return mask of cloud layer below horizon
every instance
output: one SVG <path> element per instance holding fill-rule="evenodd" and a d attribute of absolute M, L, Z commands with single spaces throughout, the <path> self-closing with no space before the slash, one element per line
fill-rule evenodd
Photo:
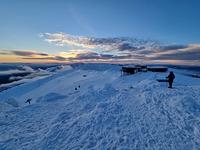
<path fill-rule="evenodd" d="M 30 60 L 49 60 L 56 61 L 79 62 L 99 62 L 122 63 L 161 63 L 184 64 L 189 64 L 200 65 L 200 44 L 180 45 L 182 44 L 171 44 L 165 43 L 161 41 L 149 39 L 141 39 L 125 37 L 109 38 L 98 38 L 92 37 L 76 36 L 64 33 L 40 33 L 39 36 L 46 42 L 52 45 L 59 47 L 66 48 L 66 50 L 58 53 L 58 55 L 55 55 L 39 52 L 27 50 L 9 50 L 0 51 L 1 55 L 15 55 L 23 59 Z"/>

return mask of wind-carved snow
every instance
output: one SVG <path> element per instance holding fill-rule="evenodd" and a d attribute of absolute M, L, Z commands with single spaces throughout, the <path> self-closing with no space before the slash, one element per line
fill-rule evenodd
<path fill-rule="evenodd" d="M 8 91 L 0 93 L 2 101 L 0 105 L 5 106 L 5 110 L 0 111 L 0 148 L 3 149 L 64 149 L 68 150 L 75 149 L 103 149 L 110 150 L 121 149 L 125 150 L 140 149 L 166 149 L 183 150 L 200 149 L 200 82 L 198 78 L 193 78 L 179 74 L 174 70 L 176 77 L 173 89 L 168 89 L 166 83 L 160 83 L 155 80 L 158 78 L 164 78 L 169 74 L 167 73 L 141 72 L 133 75 L 121 77 L 117 66 L 111 66 L 116 68 L 112 70 L 104 70 L 74 69 L 65 73 L 61 73 L 54 78 L 44 79 L 40 81 L 42 83 L 39 87 L 27 85 L 31 90 L 21 94 L 15 94 L 16 91 L 20 91 L 27 86 L 22 85 Z M 6 102 L 9 93 L 13 98 L 18 101 L 21 107 L 13 107 Z M 32 98 L 31 104 L 25 103 L 28 98 Z M 39 80 L 34 83 L 39 84 Z"/>

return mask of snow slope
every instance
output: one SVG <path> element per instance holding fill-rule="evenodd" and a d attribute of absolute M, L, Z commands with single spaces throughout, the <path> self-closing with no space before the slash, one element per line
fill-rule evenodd
<path fill-rule="evenodd" d="M 164 78 L 169 74 L 167 73 L 141 72 L 133 75 L 120 77 L 120 67 L 113 65 L 86 64 L 76 68 L 53 75 L 49 77 L 18 86 L 0 93 L 0 149 L 4 150 L 19 149 L 37 150 L 56 149 L 77 150 L 81 149 L 85 150 L 92 149 L 112 150 L 153 149 L 196 150 L 200 149 L 200 79 L 183 75 L 182 71 L 174 69 L 169 70 L 173 70 L 176 76 L 173 89 L 168 89 L 166 83 L 158 83 L 156 79 Z M 31 104 L 25 103 L 28 98 L 32 99 Z"/>

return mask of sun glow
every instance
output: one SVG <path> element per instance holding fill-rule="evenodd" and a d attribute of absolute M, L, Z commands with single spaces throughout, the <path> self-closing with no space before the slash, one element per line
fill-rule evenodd
<path fill-rule="evenodd" d="M 76 56 L 77 55 L 73 52 L 61 52 L 60 51 L 59 56 L 66 58 L 75 58 Z"/>

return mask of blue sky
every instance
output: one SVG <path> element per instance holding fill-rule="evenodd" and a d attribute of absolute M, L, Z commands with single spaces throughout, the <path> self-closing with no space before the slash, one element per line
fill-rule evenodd
<path fill-rule="evenodd" d="M 153 63 L 192 64 L 199 65 L 200 52 L 200 18 L 200 0 L 106 0 L 1 0 L 0 11 L 0 22 L 1 26 L 0 31 L 0 54 L 1 62 L 50 62 L 54 61 L 71 62 L 102 62 L 125 63 Z"/>

